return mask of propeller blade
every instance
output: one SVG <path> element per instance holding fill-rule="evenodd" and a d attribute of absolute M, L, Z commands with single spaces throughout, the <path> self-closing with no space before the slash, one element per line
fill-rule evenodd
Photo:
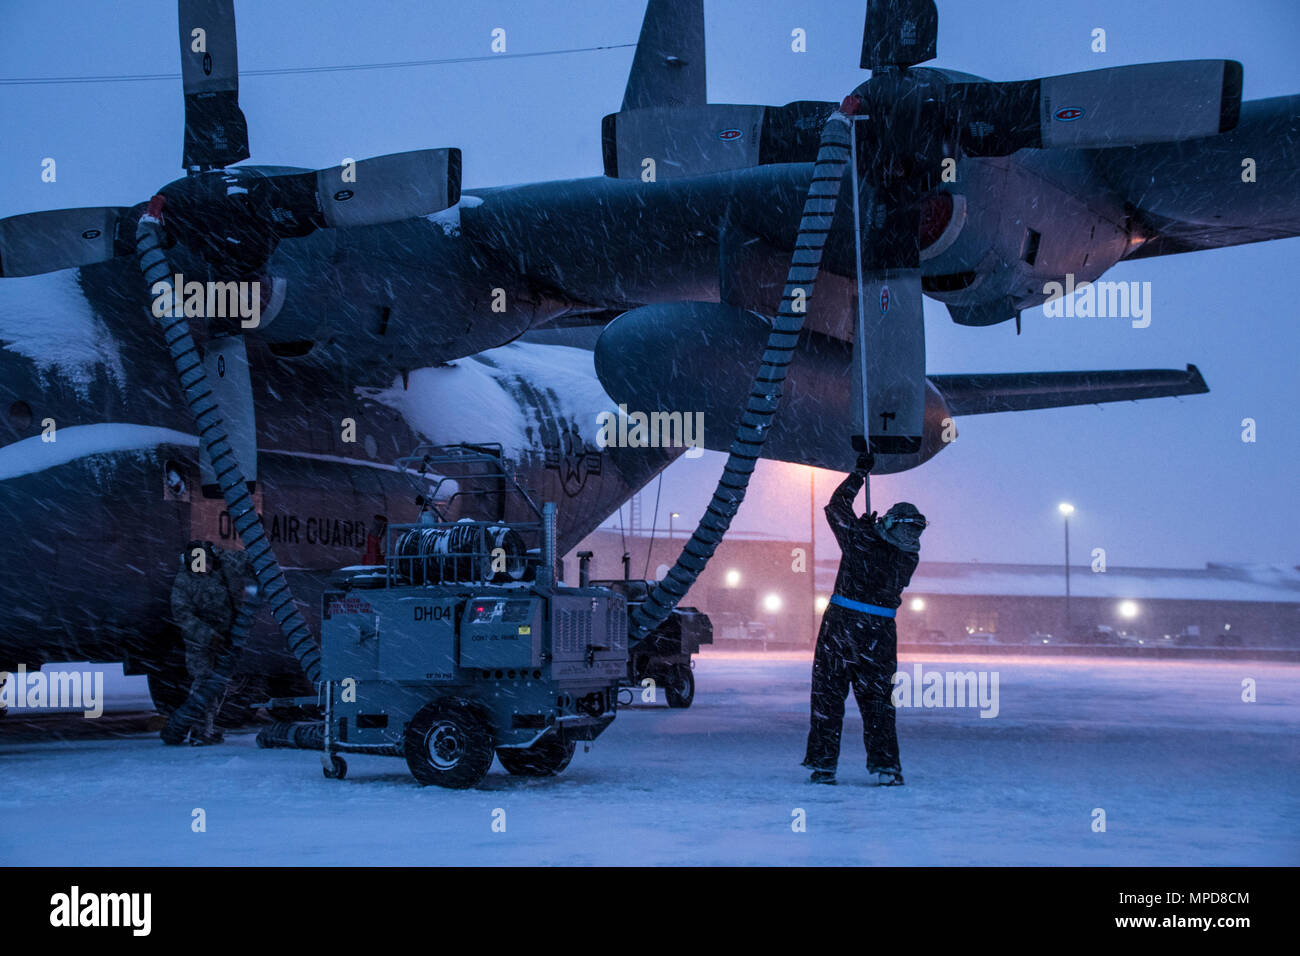
<path fill-rule="evenodd" d="M 160 190 L 166 201 L 164 222 L 168 235 L 210 262 L 224 265 L 244 274 L 258 271 L 282 239 L 305 236 L 320 228 L 371 225 L 433 214 L 459 200 L 461 155 L 457 148 L 414 151 L 377 157 L 323 170 L 270 174 L 262 168 L 247 166 L 202 172 L 176 181 Z"/>
<path fill-rule="evenodd" d="M 936 58 L 937 52 L 938 15 L 934 0 L 868 0 L 864 28 L 860 67 L 874 72 L 892 67 L 908 67 Z"/>
<path fill-rule="evenodd" d="M 257 436 L 255 406 L 251 382 L 251 374 L 244 335 L 213 336 L 209 341 L 202 360 L 207 378 L 207 386 L 221 410 L 221 423 L 244 478 L 251 485 L 257 481 Z M 200 445 L 200 481 L 205 490 L 219 489 L 220 482 L 206 449 Z"/>
<path fill-rule="evenodd" d="M 880 145 L 872 120 L 854 121 L 851 197 L 854 207 L 857 278 L 857 317 L 852 356 L 853 447 L 888 454 L 913 454 L 921 450 L 924 429 L 926 365 L 920 261 L 921 208 L 907 183 L 871 186 L 859 173 L 859 156 L 871 164 L 871 156 L 863 154 Z"/>
<path fill-rule="evenodd" d="M 974 156 L 1007 155 L 1021 148 L 1104 148 L 1170 142 L 1213 135 L 1235 129 L 1240 115 L 1242 92 L 1242 66 L 1232 60 L 1198 60 L 1140 64 L 1018 82 L 953 84 L 949 87 L 950 101 L 965 153 Z"/>
<path fill-rule="evenodd" d="M 602 142 L 605 172 L 609 177 L 655 182 L 758 166 L 765 107 L 756 105 L 709 104 L 700 106 L 662 107 L 629 110 L 605 116 L 602 127 Z M 815 132 L 813 151 L 815 155 L 820 128 Z"/>
<path fill-rule="evenodd" d="M 827 101 L 796 101 L 780 107 L 767 107 L 764 118 L 758 161 L 760 165 L 783 163 L 813 163 L 817 158 L 821 131 L 838 104 Z"/>
<path fill-rule="evenodd" d="M 732 104 L 636 109 L 605 116 L 601 136 L 606 177 L 652 181 L 683 178 L 777 163 L 813 163 L 817 157 L 822 129 L 837 105 L 831 102 L 797 101 L 780 107 Z M 653 179 L 647 179 L 649 169 L 653 170 Z"/>
<path fill-rule="evenodd" d="M 373 225 L 433 214 L 454 205 L 460 198 L 461 152 L 454 147 L 385 155 L 322 170 L 269 176 L 252 184 L 251 190 L 266 222 L 274 224 L 278 236 L 303 236 L 315 229 Z"/>
<path fill-rule="evenodd" d="M 178 0 L 178 20 L 185 109 L 183 165 L 187 170 L 221 168 L 250 157 L 247 123 L 238 103 L 238 70 L 235 20 L 232 0 Z"/>
<path fill-rule="evenodd" d="M 853 381 L 854 436 L 866 435 L 874 452 L 889 454 L 914 454 L 922 448 L 925 403 L 926 371 L 921 274 L 919 269 L 887 269 L 864 274 L 860 285 L 858 331 L 853 344 Z M 861 380 L 867 382 L 867 402 L 861 401 Z M 864 417 L 870 418 L 864 429 L 862 422 Z M 865 356 L 859 343 L 865 343 Z"/>
<path fill-rule="evenodd" d="M 107 260 L 128 251 L 118 239 L 119 225 L 130 207 L 91 207 L 34 212 L 0 219 L 0 277 L 28 276 L 82 266 Z"/>
<path fill-rule="evenodd" d="M 412 151 L 385 155 L 360 161 L 351 167 L 343 166 L 320 170 L 315 175 L 315 188 L 324 225 L 331 228 L 372 225 L 433 214 L 456 204 L 460 199 L 461 176 L 461 151 L 455 147 Z"/>

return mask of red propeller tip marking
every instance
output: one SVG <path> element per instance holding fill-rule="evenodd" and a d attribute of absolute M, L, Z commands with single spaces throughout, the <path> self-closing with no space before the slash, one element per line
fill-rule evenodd
<path fill-rule="evenodd" d="M 855 95 L 851 94 L 843 99 L 840 108 L 840 112 L 847 116 L 855 115 L 858 111 L 861 105 L 861 99 Z"/>
<path fill-rule="evenodd" d="M 150 201 L 147 210 L 147 215 L 155 219 L 161 219 L 166 200 L 164 196 L 160 194 L 155 194 Z"/>

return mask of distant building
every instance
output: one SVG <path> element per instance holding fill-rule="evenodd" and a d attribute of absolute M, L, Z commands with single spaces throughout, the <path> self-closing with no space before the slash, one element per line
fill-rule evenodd
<path fill-rule="evenodd" d="M 1092 572 L 1088 566 L 1071 567 L 1068 632 L 1066 619 L 1065 574 L 1062 566 L 939 562 L 920 562 L 898 615 L 900 640 L 911 643 L 980 642 L 1021 644 L 1030 643 L 1170 644 L 1174 646 L 1300 648 L 1300 573 L 1297 569 L 1220 564 L 1194 569 L 1109 567 L 1105 572 Z M 820 586 L 832 587 L 835 568 L 823 563 L 817 571 Z"/>
<path fill-rule="evenodd" d="M 1086 565 L 1071 567 L 1068 631 L 1063 566 L 921 561 L 896 618 L 901 644 L 1080 644 L 1187 647 L 1300 649 L 1300 569 L 1213 563 L 1198 569 L 1112 567 L 1096 573 Z M 714 623 L 716 648 L 789 649 L 811 647 L 822 610 L 833 589 L 839 554 L 817 560 L 810 543 L 733 532 L 724 540 L 684 603 L 708 613 Z M 623 577 L 622 553 L 630 553 L 631 577 L 659 578 L 679 555 L 688 533 L 679 528 L 671 542 L 664 536 L 625 536 L 608 528 L 595 531 L 566 557 L 566 578 L 577 580 L 577 550 L 593 551 L 592 578 Z"/>
<path fill-rule="evenodd" d="M 683 603 L 706 612 L 714 624 L 715 647 L 739 647 L 765 649 L 800 649 L 812 646 L 820 613 L 814 588 L 814 556 L 808 542 L 777 540 L 734 531 L 727 535 Z M 564 558 L 566 580 L 578 580 L 578 551 L 592 550 L 591 578 L 622 578 L 622 553 L 630 553 L 630 577 L 659 579 L 675 561 L 690 534 L 678 528 L 671 542 L 662 532 L 653 539 L 646 536 L 622 536 L 618 530 L 597 529 Z"/>

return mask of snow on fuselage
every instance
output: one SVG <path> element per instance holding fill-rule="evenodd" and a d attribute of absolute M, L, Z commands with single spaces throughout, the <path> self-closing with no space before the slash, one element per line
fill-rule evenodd
<path fill-rule="evenodd" d="M 173 638 L 167 601 L 180 550 L 193 537 L 239 547 L 221 498 L 208 497 L 200 486 L 196 433 L 146 304 L 134 262 L 121 259 L 104 265 L 0 282 L 0 519 L 10 531 L 0 562 L 0 596 L 10 613 L 0 618 L 0 667 L 58 659 L 122 660 L 134 671 L 150 665 Z M 596 380 L 590 354 L 581 349 L 518 342 L 443 366 L 412 369 L 405 389 L 399 375 L 388 370 L 377 385 L 323 361 L 285 361 L 250 338 L 259 452 L 256 500 L 291 585 L 311 614 L 323 572 L 358 561 L 375 514 L 399 521 L 414 519 L 416 488 L 391 463 L 421 441 L 501 443 L 505 457 L 537 499 L 558 502 L 560 547 L 569 548 L 675 457 L 671 449 L 605 450 L 594 445 L 596 415 L 613 406 Z M 293 666 L 273 633 L 258 666 Z M 343 441 L 344 418 L 356 421 L 355 442 Z"/>

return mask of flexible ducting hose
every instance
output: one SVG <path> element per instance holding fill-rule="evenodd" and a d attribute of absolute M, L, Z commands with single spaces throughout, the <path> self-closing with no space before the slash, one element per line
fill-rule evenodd
<path fill-rule="evenodd" d="M 259 733 L 256 740 L 258 747 L 265 749 L 289 749 L 324 750 L 324 722 L 296 722 L 280 721 L 263 728 Z"/>
<path fill-rule="evenodd" d="M 741 505 L 769 428 L 782 399 L 782 388 L 820 268 L 823 250 L 835 214 L 843 173 L 850 156 L 850 120 L 841 110 L 834 111 L 824 126 L 781 303 L 747 401 L 746 407 L 711 502 L 673 567 L 643 603 L 633 609 L 630 624 L 630 639 L 639 642 L 666 619 L 706 566 Z"/>
<path fill-rule="evenodd" d="M 280 721 L 263 728 L 256 738 L 257 745 L 264 749 L 296 749 L 324 751 L 324 722 L 296 722 Z M 401 744 L 394 744 L 389 746 L 373 745 L 366 750 L 367 753 L 384 756 L 403 756 L 404 752 Z"/>
<path fill-rule="evenodd" d="M 200 355 L 184 316 L 165 315 L 158 320 L 186 401 L 194 417 L 200 441 L 212 465 L 234 527 L 244 545 L 260 587 L 262 599 L 267 602 L 291 650 L 308 679 L 314 684 L 320 681 L 320 649 L 297 607 L 267 538 L 261 520 L 249 494 L 245 480 L 226 435 L 220 410 L 209 387 Z M 177 290 L 173 288 L 171 268 L 161 248 L 161 197 L 156 197 L 139 221 L 136 237 L 136 253 L 149 290 L 164 282 L 172 293 L 171 302 L 177 302 Z"/>

